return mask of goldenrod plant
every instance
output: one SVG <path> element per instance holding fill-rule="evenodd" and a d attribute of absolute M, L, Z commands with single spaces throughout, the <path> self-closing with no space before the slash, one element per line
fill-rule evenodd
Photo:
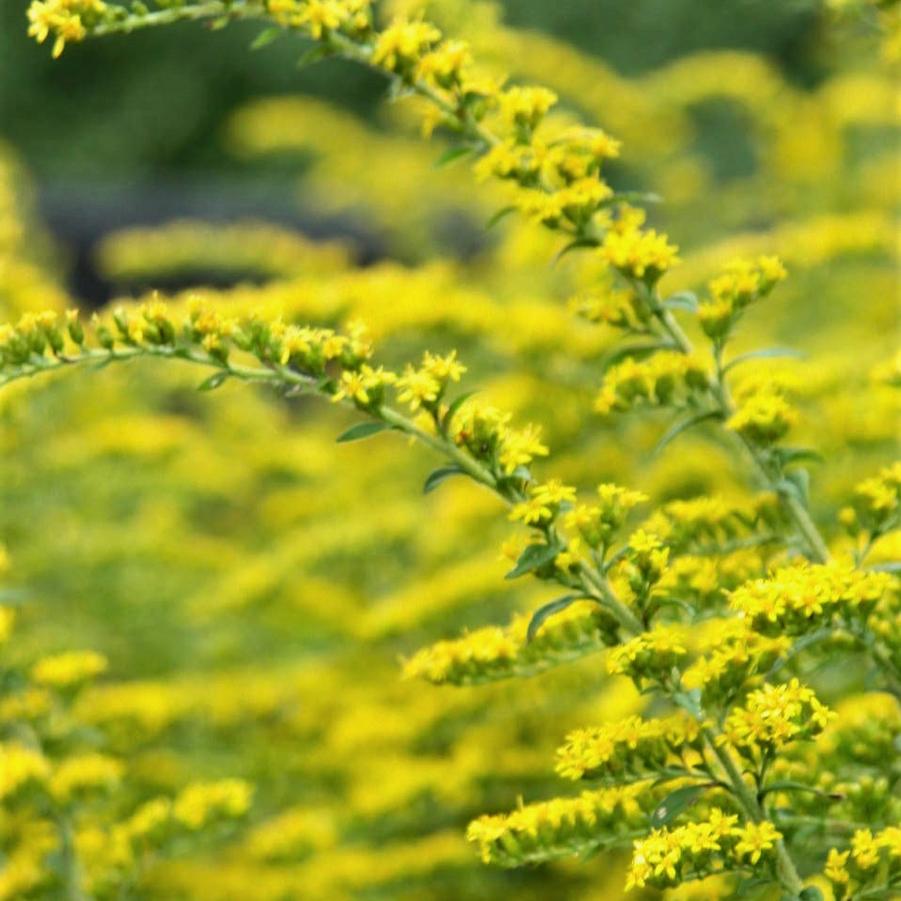
<path fill-rule="evenodd" d="M 490 897 L 511 884 L 471 874 L 460 831 L 448 825 L 472 816 L 464 835 L 480 859 L 524 872 L 521 897 L 891 898 L 901 890 L 901 603 L 896 582 L 901 464 L 890 462 L 896 448 L 898 361 L 826 360 L 818 376 L 784 347 L 747 347 L 743 339 L 790 288 L 789 269 L 851 248 L 886 251 L 887 220 L 878 213 L 848 230 L 846 217 L 734 241 L 748 256 L 706 267 L 702 251 L 686 257 L 708 284 L 666 289 L 683 253 L 666 233 L 648 224 L 652 194 L 614 189 L 606 177 L 619 140 L 581 120 L 549 87 L 507 82 L 464 43 L 445 36 L 415 5 L 381 25 L 368 0 L 211 0 L 122 6 L 104 0 L 34 0 L 29 32 L 58 56 L 68 44 L 183 20 L 263 22 L 258 49 L 279 38 L 307 41 L 306 60 L 341 56 L 384 74 L 393 98 L 411 100 L 427 133 L 449 144 L 440 162 L 469 161 L 492 199 L 504 195 L 494 221 L 520 216 L 494 253 L 509 262 L 509 281 L 534 284 L 536 253 L 552 298 L 494 298 L 508 270 L 482 275 L 444 262 L 350 272 L 340 248 L 318 247 L 254 224 L 223 230 L 191 222 L 109 240 L 105 266 L 121 277 L 153 278 L 194 263 L 244 266 L 273 280 L 260 286 L 157 294 L 85 318 L 50 287 L 45 305 L 14 284 L 0 330 L 0 383 L 19 427 L 45 439 L 33 461 L 22 437 L 7 440 L 21 479 L 61 478 L 76 501 L 113 490 L 78 470 L 78 454 L 110 454 L 135 480 L 123 496 L 151 559 L 159 551 L 180 586 L 199 565 L 165 537 L 174 527 L 191 536 L 204 565 L 218 575 L 185 601 L 181 615 L 217 640 L 196 653 L 229 664 L 247 627 L 273 631 L 311 622 L 324 648 L 337 638 L 367 650 L 373 665 L 337 654 L 330 663 L 274 662 L 165 680 L 143 678 L 106 685 L 107 658 L 91 651 L 45 655 L 5 686 L 3 747 L 18 807 L 4 820 L 0 897 Z M 411 479 L 395 449 L 357 456 L 352 474 L 317 443 L 331 416 L 344 416 L 341 445 L 386 446 L 390 432 L 423 446 L 437 463 L 421 482 L 426 504 L 446 503 L 439 535 L 416 524 L 409 496 L 381 487 Z M 148 787 L 177 782 L 188 750 L 180 731 L 244 733 L 238 744 L 252 764 L 174 792 L 151 794 Z M 109 389 L 111 421 L 80 409 L 75 383 L 51 375 L 132 362 L 145 377 Z M 142 425 L 136 398 L 180 408 L 185 369 L 201 371 L 211 438 L 171 414 Z M 252 812 L 249 770 L 286 755 L 284 774 L 261 791 L 267 816 L 235 839 L 232 822 Z M 804 424 L 812 403 L 822 408 L 823 471 L 840 487 L 827 503 L 808 475 L 821 456 Z M 628 861 L 612 882 L 553 861 L 600 853 Z M 224 494 L 254 496 L 259 540 L 242 533 Z M 384 652 L 398 635 L 430 643 L 404 648 L 401 682 L 385 677 Z M 506 582 L 525 586 L 503 626 L 485 602 Z M 65 444 L 53 415 L 95 417 L 84 441 Z M 476 393 L 486 359 L 510 361 L 513 374 Z M 417 681 L 457 687 L 440 716 Z M 101 734 L 138 757 L 134 774 L 102 748 Z M 545 799 L 486 814 L 509 802 L 511 784 Z M 305 397 L 328 402 L 326 417 L 290 413 Z M 503 545 L 491 516 L 500 507 L 515 526 Z M 222 461 L 220 438 L 242 448 L 242 467 Z M 81 797 L 81 788 L 112 791 L 104 807 Z M 829 471 L 828 450 L 861 448 Z M 158 490 L 168 486 L 191 500 L 167 506 Z M 199 851 L 178 842 L 211 826 Z M 285 799 L 284 779 L 294 775 L 304 788 Z M 215 841 L 229 841 L 227 865 L 216 858 Z M 646 470 L 627 443 L 651 452 Z M 35 391 L 37 376 L 50 383 L 46 401 Z M 8 245 L 10 260 L 25 255 L 19 240 Z"/>

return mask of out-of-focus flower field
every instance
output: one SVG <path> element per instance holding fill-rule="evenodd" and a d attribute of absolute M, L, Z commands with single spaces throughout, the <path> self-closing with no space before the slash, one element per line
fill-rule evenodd
<path fill-rule="evenodd" d="M 487 867 L 466 839 L 467 823 L 487 813 L 572 792 L 554 771 L 554 751 L 574 728 L 653 710 L 626 678 L 608 676 L 601 654 L 587 654 L 527 678 L 468 685 L 434 684 L 416 677 L 441 663 L 415 652 L 480 627 L 511 622 L 521 642 L 530 612 L 555 596 L 541 582 L 503 578 L 525 541 L 495 496 L 465 479 L 450 479 L 425 495 L 422 483 L 441 460 L 395 435 L 336 445 L 335 437 L 358 420 L 346 409 L 229 380 L 212 391 L 197 391 L 203 373 L 186 364 L 139 359 L 126 364 L 18 381 L 0 389 L 0 579 L 0 803 L 0 862 L 0 897 L 353 901 L 598 901 L 622 897 L 629 851 L 512 870 Z M 593 410 L 602 368 L 613 361 L 620 336 L 584 305 L 606 276 L 593 258 L 561 251 L 561 237 L 517 215 L 485 225 L 509 200 L 502 184 L 476 182 L 467 164 L 444 159 L 442 137 L 425 139 L 410 104 L 384 102 L 370 118 L 312 96 L 280 93 L 238 105 L 216 140 L 243 166 L 278 164 L 284 187 L 318 215 L 362 222 L 385 252 L 364 266 L 351 238 L 317 241 L 272 223 L 182 221 L 112 232 L 96 248 L 97 267 L 125 301 L 174 284 L 173 309 L 203 298 L 215 309 L 339 328 L 361 320 L 387 366 L 456 349 L 478 398 L 536 424 L 553 455 L 535 469 L 586 491 L 611 481 L 646 493 L 649 512 L 670 501 L 716 496 L 738 506 L 755 498 L 746 470 L 714 428 L 699 427 L 656 449 L 670 421 L 664 412 L 609 416 Z M 812 84 L 791 80 L 762 53 L 715 49 L 690 53 L 634 78 L 542 31 L 509 26 L 497 4 L 459 0 L 390 0 L 387 13 L 427 14 L 494 71 L 551 88 L 561 99 L 553 115 L 601 126 L 623 144 L 605 172 L 616 190 L 658 193 L 648 219 L 678 242 L 681 262 L 664 276 L 667 293 L 700 290 L 734 258 L 778 254 L 790 276 L 743 321 L 732 351 L 787 345 L 802 355 L 756 360 L 744 378 L 777 381 L 799 412 L 791 443 L 822 455 L 809 464 L 812 513 L 837 558 L 853 549 L 839 515 L 859 485 L 898 454 L 899 407 L 897 208 L 899 197 L 897 39 L 830 16 L 819 37 L 821 76 Z M 64 256 L 36 214 L 27 159 L 0 148 L 0 320 L 84 305 L 66 289 Z M 869 709 L 873 728 L 897 728 L 898 702 L 871 689 L 864 666 L 827 667 L 809 677 L 843 724 Z M 692 598 L 716 596 L 784 560 L 781 548 L 741 542 L 714 563 L 688 562 L 676 578 Z M 897 532 L 876 541 L 867 563 L 888 565 L 901 555 Z M 667 898 L 727 898 L 721 882 L 672 889 Z M 66 828 L 19 792 L 50 791 Z M 45 742 L 42 759 L 20 759 L 35 733 Z M 658 897 L 649 887 L 629 896 Z"/>

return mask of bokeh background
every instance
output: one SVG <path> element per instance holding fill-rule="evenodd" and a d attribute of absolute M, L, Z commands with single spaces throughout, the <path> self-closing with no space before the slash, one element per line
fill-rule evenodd
<path fill-rule="evenodd" d="M 385 436 L 336 449 L 333 438 L 350 420 L 337 412 L 231 385 L 200 395 L 196 372 L 137 365 L 17 387 L 0 397 L 3 463 L 0 530 L 11 560 L 6 580 L 20 612 L 13 662 L 72 647 L 94 647 L 110 657 L 110 673 L 79 698 L 77 710 L 97 742 L 128 761 L 128 779 L 102 815 L 113 821 L 142 800 L 199 778 L 239 775 L 257 786 L 248 821 L 202 845 L 146 861 L 130 891 L 138 898 L 469 899 L 621 898 L 623 859 L 576 861 L 511 873 L 482 867 L 462 838 L 468 818 L 565 791 L 553 774 L 553 749 L 570 727 L 641 710 L 642 698 L 604 678 L 597 656 L 517 684 L 442 689 L 400 680 L 399 660 L 424 644 L 534 608 L 547 597 L 535 586 L 505 583 L 501 544 L 511 531 L 492 497 L 454 481 L 423 499 L 420 485 L 436 461 Z M 552 268 L 555 241 L 527 222 L 484 227 L 504 195 L 474 182 L 464 164 L 436 169 L 442 139 L 424 140 L 404 104 L 386 104 L 380 78 L 339 61 L 298 69 L 303 44 L 289 37 L 250 53 L 257 28 L 237 24 L 215 34 L 187 25 L 70 46 L 58 62 L 25 37 L 24 0 L 5 0 L 0 9 L 0 138 L 2 144 L 0 306 L 4 318 L 47 307 L 95 307 L 157 287 L 175 293 L 217 287 L 213 301 L 230 309 L 280 311 L 289 319 L 334 324 L 361 317 L 391 364 L 457 346 L 486 398 L 541 424 L 555 456 L 542 470 L 585 488 L 608 479 L 645 490 L 656 502 L 716 493 L 740 500 L 750 492 L 746 468 L 702 429 L 654 456 L 664 419 L 602 421 L 590 409 L 601 363 L 617 337 L 571 316 L 566 300 L 599 280 L 598 268 L 574 253 Z M 650 215 L 682 248 L 683 265 L 667 278 L 670 289 L 698 288 L 735 254 L 779 253 L 792 277 L 749 321 L 736 349 L 786 343 L 808 352 L 808 360 L 771 363 L 804 412 L 797 441 L 824 453 L 813 473 L 813 505 L 826 533 L 841 542 L 834 515 L 855 484 L 896 454 L 898 298 L 895 216 L 899 189 L 897 88 L 890 41 L 866 16 L 838 16 L 814 0 L 569 0 L 565 3 L 391 0 L 388 10 L 426 9 L 447 31 L 470 40 L 477 57 L 518 81 L 547 84 L 560 95 L 562 115 L 577 114 L 624 140 L 622 157 L 609 171 L 616 188 L 655 191 L 666 199 Z M 715 581 L 727 588 L 763 564 L 757 553 L 731 559 Z M 837 694 L 856 685 L 852 666 L 827 689 Z M 89 862 L 100 897 L 108 860 Z"/>

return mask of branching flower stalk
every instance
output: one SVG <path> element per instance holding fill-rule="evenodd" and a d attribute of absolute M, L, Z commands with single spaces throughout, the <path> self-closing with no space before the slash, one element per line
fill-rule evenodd
<path fill-rule="evenodd" d="M 477 172 L 514 182 L 522 188 L 513 205 L 550 229 L 571 237 L 565 250 L 601 248 L 660 327 L 665 344 L 690 357 L 694 349 L 656 285 L 660 277 L 676 260 L 676 249 L 653 230 L 640 232 L 645 215 L 629 205 L 633 195 L 618 195 L 600 178 L 599 161 L 619 154 L 618 142 L 599 132 L 583 129 L 581 134 L 558 135 L 547 143 L 536 135 L 542 118 L 557 98 L 542 88 L 514 88 L 504 91 L 474 71 L 465 47 L 458 42 L 440 43 L 440 32 L 428 22 L 398 22 L 379 33 L 373 26 L 368 0 L 341 3 L 299 0 L 221 0 L 197 4 L 187 3 L 140 13 L 100 0 L 38 0 L 31 6 L 32 32 L 41 41 L 51 32 L 58 34 L 55 55 L 70 40 L 121 33 L 188 20 L 212 20 L 217 28 L 233 20 L 272 20 L 278 29 L 296 30 L 315 42 L 319 56 L 338 55 L 377 70 L 388 77 L 397 96 L 412 92 L 428 102 L 437 120 L 426 119 L 430 130 L 437 124 L 459 134 L 463 141 L 458 153 L 478 157 Z M 768 489 L 776 491 L 799 532 L 809 558 L 824 564 L 829 551 L 798 492 L 747 437 L 740 438 Z M 719 401 L 719 419 L 725 423 L 734 413 L 721 363 L 722 342 L 714 342 L 717 358 L 715 391 Z M 486 123 L 490 110 L 500 108 L 508 132 L 504 133 Z M 271 40 L 277 32 L 263 32 L 262 40 Z M 585 156 L 597 155 L 593 166 Z M 608 213 L 619 208 L 618 219 Z"/>
<path fill-rule="evenodd" d="M 889 468 L 860 492 L 842 524 L 864 542 L 854 567 L 833 560 L 807 509 L 806 476 L 794 466 L 810 452 L 780 445 L 796 416 L 778 387 L 730 388 L 727 377 L 736 366 L 767 351 L 724 360 L 725 348 L 745 310 L 768 294 L 787 273 L 773 256 L 734 264 L 710 285 L 710 297 L 660 295 L 657 283 L 677 261 L 677 248 L 646 223 L 636 197 L 615 193 L 601 175 L 605 160 L 618 156 L 619 143 L 598 129 L 558 125 L 548 114 L 558 98 L 544 87 L 503 87 L 476 70 L 465 45 L 447 40 L 426 20 L 399 20 L 378 31 L 368 0 L 227 0 L 137 11 L 100 0 L 35 0 L 28 13 L 36 39 L 55 38 L 54 56 L 72 41 L 183 20 L 261 19 L 270 23 L 258 46 L 287 29 L 314 40 L 314 56 L 341 55 L 386 74 L 394 95 L 414 94 L 427 101 L 426 131 L 444 127 L 463 140 L 451 155 L 475 157 L 476 174 L 510 184 L 514 209 L 569 240 L 563 251 L 592 249 L 625 281 L 625 297 L 604 292 L 583 305 L 590 318 L 644 339 L 605 371 L 595 407 L 602 415 L 648 404 L 684 412 L 662 444 L 701 421 L 717 421 L 738 437 L 785 516 L 768 522 L 766 504 L 738 516 L 705 505 L 660 511 L 629 535 L 624 532 L 631 512 L 647 498 L 620 486 L 601 484 L 596 504 L 580 503 L 574 487 L 533 477 L 533 460 L 548 453 L 534 427 L 512 428 L 509 415 L 448 391 L 465 371 L 455 356 L 426 355 L 397 374 L 372 363 L 370 346 L 359 331 L 338 332 L 251 317 L 228 319 L 211 307 L 193 307 L 180 321 L 160 302 L 115 311 L 86 330 L 72 313 L 63 327 L 51 313 L 0 328 L 0 384 L 81 364 L 105 364 L 143 357 L 175 359 L 214 369 L 201 388 L 214 389 L 230 379 L 272 386 L 287 394 L 315 394 L 366 416 L 338 440 L 351 440 L 394 429 L 431 448 L 449 464 L 428 477 L 426 491 L 460 474 L 498 494 L 531 535 L 507 578 L 533 575 L 568 592 L 507 630 L 491 627 L 423 650 L 405 664 L 406 675 L 462 684 L 540 671 L 542 647 L 556 663 L 607 646 L 607 669 L 663 703 L 665 717 L 635 717 L 570 734 L 559 752 L 558 773 L 568 779 L 602 780 L 601 788 L 473 821 L 468 832 L 485 861 L 511 866 L 632 842 L 633 855 L 626 888 L 669 887 L 717 873 L 754 874 L 796 901 L 810 899 L 792 843 L 797 815 L 808 809 L 824 822 L 861 819 L 848 793 L 812 782 L 812 761 L 824 761 L 822 771 L 857 778 L 861 723 L 833 733 L 835 716 L 799 678 L 779 675 L 817 644 L 854 637 L 888 673 L 898 672 L 898 602 L 892 577 L 860 566 L 872 541 L 897 523 L 900 474 Z M 764 545 L 758 526 L 778 536 L 788 519 L 801 538 L 805 558 L 774 571 L 762 557 L 752 571 L 766 576 L 718 583 L 713 602 L 687 601 L 679 574 L 697 563 L 698 538 L 734 538 L 735 522 L 745 531 L 729 554 L 754 553 Z M 858 829 L 847 851 L 817 849 L 815 859 L 839 891 L 854 880 L 854 897 L 887 896 L 901 880 L 899 836 L 890 825 L 877 834 Z M 898 812 L 887 775 L 866 798 L 866 815 L 891 825 Z M 711 343 L 712 368 L 700 362 L 673 310 L 692 312 Z"/>
<path fill-rule="evenodd" d="M 98 320 L 86 330 L 75 311 L 70 312 L 64 329 L 53 313 L 24 317 L 17 327 L 0 327 L 0 387 L 13 381 L 76 366 L 102 366 L 148 357 L 176 360 L 212 368 L 216 371 L 200 387 L 212 390 L 230 379 L 273 387 L 290 395 L 313 394 L 366 414 L 372 426 L 399 431 L 443 456 L 454 468 L 435 473 L 440 480 L 458 472 L 489 489 L 510 506 L 523 502 L 535 480 L 527 466 L 534 454 L 548 453 L 533 430 L 519 433 L 505 426 L 506 417 L 493 411 L 488 414 L 497 430 L 492 440 L 510 445 L 505 463 L 503 448 L 487 449 L 481 460 L 467 446 L 463 430 L 454 431 L 455 420 L 471 411 L 478 417 L 477 406 L 464 395 L 450 405 L 440 403 L 448 383 L 458 380 L 465 369 L 454 356 L 439 358 L 426 354 L 424 368 L 418 373 L 410 367 L 402 377 L 367 364 L 373 349 L 357 330 L 347 337 L 324 329 L 301 329 L 251 318 L 245 321 L 225 320 L 209 309 L 196 306 L 179 326 L 161 301 L 144 304 L 137 311 L 115 310 L 111 324 Z M 628 633 L 640 632 L 642 625 L 616 595 L 604 574 L 582 559 L 574 570 L 557 568 L 554 559 L 570 551 L 565 537 L 549 523 L 540 529 L 544 543 L 528 547 L 543 553 L 544 559 L 534 564 L 527 560 L 521 573 L 536 572 L 602 605 Z M 388 386 L 396 386 L 400 395 L 426 416 L 417 421 L 382 401 Z M 255 366 L 233 360 L 232 350 L 263 364 Z M 374 433 L 361 423 L 362 432 L 348 431 L 346 441 Z M 339 366 L 338 378 L 326 370 Z"/>

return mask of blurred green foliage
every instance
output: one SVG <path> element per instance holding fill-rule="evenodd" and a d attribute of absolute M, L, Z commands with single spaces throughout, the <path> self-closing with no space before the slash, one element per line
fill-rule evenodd
<path fill-rule="evenodd" d="M 373 109 L 372 99 L 383 90 L 379 77 L 335 60 L 299 70 L 293 64 L 300 53 L 296 42 L 277 42 L 261 53 L 245 52 L 259 27 L 247 24 L 230 27 L 214 41 L 198 40 L 198 25 L 186 24 L 161 33 L 152 31 L 85 44 L 55 60 L 25 36 L 25 0 L 9 0 L 0 6 L 0 133 L 17 148 L 41 183 L 58 183 L 74 177 L 89 182 L 151 179 L 154 175 L 183 176 L 214 170 L 236 178 L 241 170 L 224 151 L 219 137 L 227 116 L 236 106 L 256 96 L 298 91 L 337 100 L 360 113 Z M 558 5 L 529 0 L 505 0 L 505 18 L 513 25 L 547 31 L 603 59 L 623 74 L 637 74 L 699 49 L 734 48 L 764 53 L 792 82 L 811 83 L 821 70 L 821 13 L 809 2 L 772 3 L 765 0 L 572 0 Z M 724 142 L 725 156 L 731 160 L 734 150 L 729 139 L 737 132 L 728 118 L 714 117 L 714 140 Z"/>

